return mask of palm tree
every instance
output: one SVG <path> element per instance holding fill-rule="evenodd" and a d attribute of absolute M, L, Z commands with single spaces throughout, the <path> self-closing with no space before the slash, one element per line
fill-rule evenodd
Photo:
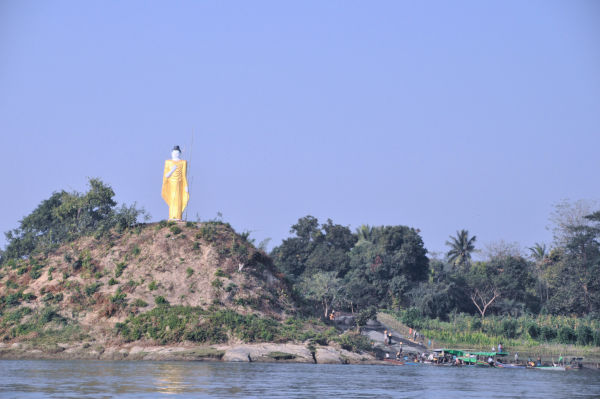
<path fill-rule="evenodd" d="M 356 229 L 356 233 L 360 242 L 362 240 L 367 241 L 372 241 L 373 239 L 374 227 L 372 227 L 367 224 L 364 224 L 357 228 Z"/>
<path fill-rule="evenodd" d="M 543 266 L 544 262 L 548 255 L 546 245 L 542 243 L 542 244 L 536 242 L 533 247 L 527 248 L 530 250 L 530 254 L 534 261 L 534 264 L 537 284 L 536 285 L 541 301 L 545 300 L 544 299 L 544 291 L 548 300 L 548 286 L 545 278 L 543 272 Z"/>
<path fill-rule="evenodd" d="M 447 253 L 448 261 L 452 263 L 455 266 L 467 266 L 470 264 L 471 254 L 475 248 L 474 243 L 476 240 L 476 236 L 469 237 L 468 230 L 457 231 L 456 237 L 449 236 L 450 240 L 445 243 L 451 248 Z"/>
<path fill-rule="evenodd" d="M 545 244 L 541 244 L 536 242 L 533 247 L 527 248 L 530 250 L 531 256 L 536 262 L 539 262 L 545 259 L 547 255 L 547 248 Z"/>

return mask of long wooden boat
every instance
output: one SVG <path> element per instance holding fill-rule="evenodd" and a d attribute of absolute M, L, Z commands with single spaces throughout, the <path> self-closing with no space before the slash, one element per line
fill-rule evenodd
<path fill-rule="evenodd" d="M 523 369 L 527 367 L 525 365 L 509 364 L 499 363 L 495 366 L 501 368 L 514 368 Z"/>
<path fill-rule="evenodd" d="M 403 365 L 406 364 L 402 361 L 394 359 L 384 359 L 385 362 L 395 365 Z"/>
<path fill-rule="evenodd" d="M 548 370 L 561 371 L 565 371 L 566 369 L 566 367 L 562 366 L 537 366 L 532 368 L 532 369 L 543 370 Z"/>

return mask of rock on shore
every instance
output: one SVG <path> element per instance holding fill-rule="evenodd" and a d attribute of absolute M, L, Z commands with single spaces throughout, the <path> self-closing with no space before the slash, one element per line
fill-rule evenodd
<path fill-rule="evenodd" d="M 164 361 L 173 360 L 202 361 L 251 362 L 283 362 L 333 364 L 370 364 L 378 361 L 370 354 L 350 352 L 341 348 L 330 346 L 317 346 L 313 354 L 306 345 L 286 343 L 281 344 L 275 343 L 200 346 L 145 346 L 137 344 L 132 346 L 112 346 L 104 347 L 100 345 L 91 346 L 81 345 L 57 345 L 41 350 L 22 343 L 8 345 L 0 342 L 0 359 L 45 359 L 132 360 Z"/>

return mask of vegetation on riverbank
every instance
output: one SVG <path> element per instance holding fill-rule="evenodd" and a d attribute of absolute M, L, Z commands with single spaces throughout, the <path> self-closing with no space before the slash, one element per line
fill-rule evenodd
<path fill-rule="evenodd" d="M 8 246 L 0 255 L 0 338 L 5 342 L 26 341 L 50 348 L 58 342 L 81 340 L 129 343 L 140 341 L 168 345 L 186 342 L 201 344 L 220 344 L 228 342 L 301 342 L 312 347 L 336 343 L 349 350 L 370 350 L 371 343 L 355 331 L 381 308 L 434 341 L 449 345 L 488 348 L 501 342 L 506 346 L 522 348 L 549 345 L 572 345 L 594 353 L 600 345 L 600 213 L 579 212 L 577 217 L 564 217 L 565 223 L 557 223 L 557 240 L 549 251 L 542 243 L 531 247 L 529 255 L 507 244 L 490 248 L 484 260 L 472 261 L 471 255 L 476 249 L 476 238 L 463 229 L 448 241 L 449 250 L 444 258 L 429 258 L 418 230 L 407 226 L 362 226 L 354 232 L 329 220 L 323 224 L 308 215 L 292 226 L 292 234 L 269 254 L 254 245 L 248 233 L 239 234 L 220 218 L 202 222 L 141 224 L 136 219 L 145 213 L 133 207 L 117 207 L 112 189 L 93 178 L 87 194 L 57 192 L 21 221 L 20 226 L 7 234 Z M 354 313 L 355 324 L 345 334 L 323 322 L 333 310 Z"/>
<path fill-rule="evenodd" d="M 292 228 L 293 235 L 272 251 L 275 264 L 286 276 L 302 299 L 326 312 L 330 309 L 355 312 L 374 307 L 394 313 L 407 324 L 435 340 L 449 344 L 488 348 L 500 341 L 521 347 L 552 345 L 570 345 L 595 351 L 600 345 L 600 214 L 580 203 L 559 205 L 553 217 L 555 240 L 551 248 L 537 242 L 525 252 L 516 244 L 499 243 L 488 246 L 483 260 L 473 261 L 471 256 L 476 250 L 476 238 L 463 229 L 449 238 L 447 255 L 442 258 L 428 258 L 417 230 L 402 226 L 362 226 L 354 232 L 329 220 L 321 225 L 311 215 L 300 219 Z"/>

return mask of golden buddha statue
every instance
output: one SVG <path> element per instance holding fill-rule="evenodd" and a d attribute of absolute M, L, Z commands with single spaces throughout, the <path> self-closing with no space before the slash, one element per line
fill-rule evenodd
<path fill-rule="evenodd" d="M 169 220 L 182 220 L 182 214 L 189 200 L 189 196 L 187 178 L 187 161 L 180 159 L 181 149 L 176 145 L 171 152 L 171 159 L 165 161 L 162 189 L 162 197 L 169 207 Z"/>

